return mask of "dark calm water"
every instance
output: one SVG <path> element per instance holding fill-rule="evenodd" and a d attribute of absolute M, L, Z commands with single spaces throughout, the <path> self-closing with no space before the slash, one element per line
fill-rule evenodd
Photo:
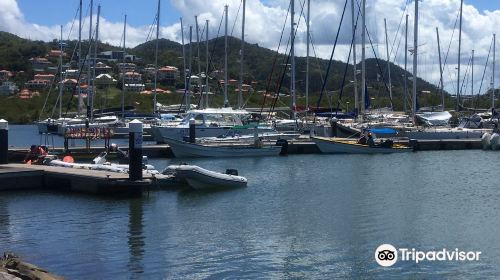
<path fill-rule="evenodd" d="M 250 181 L 247 188 L 228 191 L 205 193 L 182 190 L 160 190 L 132 199 L 117 199 L 53 192 L 0 192 L 0 251 L 14 251 L 29 261 L 70 279 L 264 279 L 404 278 L 419 279 L 425 278 L 476 279 L 493 278 L 500 275 L 500 194 L 498 153 L 482 151 L 444 151 L 386 155 L 301 155 L 272 158 L 216 159 L 189 160 L 188 162 L 215 170 L 235 168 Z M 380 267 L 374 260 L 374 250 L 382 243 L 423 250 L 458 249 L 482 252 L 479 262 L 399 262 L 389 268 Z M 171 159 L 150 160 L 160 169 L 179 160 Z"/>

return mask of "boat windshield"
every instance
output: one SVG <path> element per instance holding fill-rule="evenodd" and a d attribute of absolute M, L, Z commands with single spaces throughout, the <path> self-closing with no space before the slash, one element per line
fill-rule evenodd
<path fill-rule="evenodd" d="M 204 124 L 208 126 L 229 126 L 242 125 L 242 122 L 240 118 L 237 114 L 211 113 L 190 113 L 182 120 L 181 125 L 185 125 L 189 124 L 189 119 L 194 119 L 196 125 Z"/>

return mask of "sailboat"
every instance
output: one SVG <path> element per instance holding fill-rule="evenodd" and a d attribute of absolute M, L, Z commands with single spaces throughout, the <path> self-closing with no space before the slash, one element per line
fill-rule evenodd
<path fill-rule="evenodd" d="M 354 140 L 349 140 L 326 137 L 311 137 L 312 140 L 317 146 L 322 153 L 338 153 L 361 154 L 367 154 L 390 153 L 399 153 L 412 152 L 413 149 L 405 145 L 399 144 L 395 144 L 391 142 L 384 142 L 378 145 L 371 146 L 367 144 L 358 143 Z M 389 144 L 382 144 L 387 143 Z"/>

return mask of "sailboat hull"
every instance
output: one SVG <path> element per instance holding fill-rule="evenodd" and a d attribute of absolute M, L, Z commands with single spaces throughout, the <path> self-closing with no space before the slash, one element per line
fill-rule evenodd
<path fill-rule="evenodd" d="M 164 142 L 170 146 L 175 157 L 246 157 L 269 156 L 277 156 L 281 151 L 281 146 L 267 146 L 259 148 L 249 145 L 218 146 L 214 145 L 210 146 L 206 145 L 195 144 L 168 138 L 164 138 Z"/>
<path fill-rule="evenodd" d="M 414 151 L 412 149 L 401 145 L 402 146 L 395 144 L 392 148 L 380 147 L 371 147 L 367 145 L 357 144 L 356 141 L 338 140 L 334 138 L 320 137 L 312 137 L 312 139 L 316 144 L 322 153 L 338 153 L 361 154 L 366 154 L 389 153 L 402 153 Z"/>

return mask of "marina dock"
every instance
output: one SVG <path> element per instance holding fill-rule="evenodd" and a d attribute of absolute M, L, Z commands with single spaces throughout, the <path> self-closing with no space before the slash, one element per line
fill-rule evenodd
<path fill-rule="evenodd" d="M 0 191 L 7 190 L 39 189 L 46 190 L 57 190 L 95 194 L 112 194 L 116 195 L 125 194 L 140 194 L 145 189 L 154 185 L 154 178 L 144 177 L 144 180 L 131 181 L 128 174 L 111 172 L 69 168 L 40 165 L 11 164 L 0 165 L 0 180 L 3 182 L 0 185 Z"/>
<path fill-rule="evenodd" d="M 394 141 L 397 143 L 405 144 L 413 147 L 415 151 L 455 150 L 482 149 L 481 139 L 474 139 L 450 139 L 436 140 L 432 139 L 424 140 L 411 140 L 405 139 Z M 288 141 L 288 154 L 318 154 L 320 152 L 315 143 L 307 139 L 296 140 Z M 169 145 L 165 144 L 150 144 L 143 146 L 143 155 L 152 158 L 173 158 L 174 156 Z M 100 146 L 93 146 L 88 149 L 84 147 L 77 147 L 69 149 L 71 155 L 76 159 L 90 160 L 105 149 Z M 21 162 L 26 154 L 28 148 L 9 148 L 9 162 Z M 61 147 L 50 148 L 50 153 L 62 154 L 65 150 Z M 123 151 L 128 151 L 128 147 L 123 147 Z M 267 142 L 266 145 L 274 145 L 270 142 Z M 109 158 L 112 159 L 112 153 Z"/>

